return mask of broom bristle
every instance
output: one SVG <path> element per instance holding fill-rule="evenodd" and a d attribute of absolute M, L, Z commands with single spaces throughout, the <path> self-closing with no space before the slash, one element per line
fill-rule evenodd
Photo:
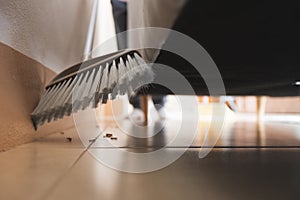
<path fill-rule="evenodd" d="M 150 82 L 155 78 L 151 68 L 136 51 L 125 51 L 110 55 L 88 61 L 81 64 L 82 68 L 77 65 L 72 67 L 75 69 L 68 69 L 60 74 L 48 85 L 37 106 L 31 114 L 32 119 L 35 129 L 47 122 L 60 119 L 73 113 L 87 108 L 91 105 L 94 109 L 100 103 L 105 104 L 109 98 L 114 99 L 119 95 L 131 95 L 134 88 Z"/>

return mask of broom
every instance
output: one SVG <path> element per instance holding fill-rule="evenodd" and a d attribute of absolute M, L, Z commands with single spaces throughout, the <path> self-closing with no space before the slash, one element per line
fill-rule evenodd
<path fill-rule="evenodd" d="M 54 120 L 62 119 L 64 116 L 68 116 L 80 110 L 83 110 L 91 106 L 95 109 L 100 103 L 105 104 L 108 99 L 114 99 L 119 95 L 123 95 L 127 94 L 129 97 L 133 92 L 134 86 L 141 85 L 142 82 L 151 82 L 154 76 L 150 66 L 148 66 L 137 50 L 123 50 L 113 53 L 92 59 L 90 59 L 93 43 L 96 21 L 98 2 L 98 0 L 94 0 L 84 53 L 83 62 L 75 65 L 65 70 L 59 74 L 46 86 L 46 90 L 41 97 L 37 106 L 31 114 L 31 117 L 35 130 L 46 122 L 50 122 Z"/>

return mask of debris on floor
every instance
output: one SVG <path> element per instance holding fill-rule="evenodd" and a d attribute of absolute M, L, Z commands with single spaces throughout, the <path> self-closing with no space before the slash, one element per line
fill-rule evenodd
<path fill-rule="evenodd" d="M 114 136 L 113 135 L 112 133 L 106 133 L 104 137 L 106 138 L 110 138 Z"/>
<path fill-rule="evenodd" d="M 118 138 L 117 137 L 112 134 L 114 133 L 107 133 L 102 137 L 106 138 L 110 138 L 112 140 L 117 140 Z"/>

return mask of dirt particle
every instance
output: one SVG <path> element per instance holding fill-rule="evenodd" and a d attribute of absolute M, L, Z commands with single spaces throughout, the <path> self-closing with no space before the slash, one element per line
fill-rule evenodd
<path fill-rule="evenodd" d="M 106 138 L 110 138 L 114 135 L 111 133 L 106 133 L 105 136 Z"/>

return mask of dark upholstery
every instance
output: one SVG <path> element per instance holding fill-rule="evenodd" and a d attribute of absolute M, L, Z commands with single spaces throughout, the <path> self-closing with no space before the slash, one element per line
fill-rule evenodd
<path fill-rule="evenodd" d="M 173 29 L 186 34 L 196 40 L 204 47 L 216 63 L 224 81 L 227 94 L 232 95 L 256 95 L 289 96 L 299 95 L 300 87 L 292 84 L 297 80 L 300 80 L 300 0 L 242 0 L 190 0 L 184 7 L 173 28 Z M 181 58 L 168 52 L 162 51 L 156 61 L 170 66 L 176 69 L 186 76 L 193 86 L 197 94 L 202 95 L 208 94 L 205 84 L 200 75 L 195 73 L 195 71 L 191 65 Z M 158 86 L 148 88 L 148 92 L 158 94 L 169 92 Z"/>

